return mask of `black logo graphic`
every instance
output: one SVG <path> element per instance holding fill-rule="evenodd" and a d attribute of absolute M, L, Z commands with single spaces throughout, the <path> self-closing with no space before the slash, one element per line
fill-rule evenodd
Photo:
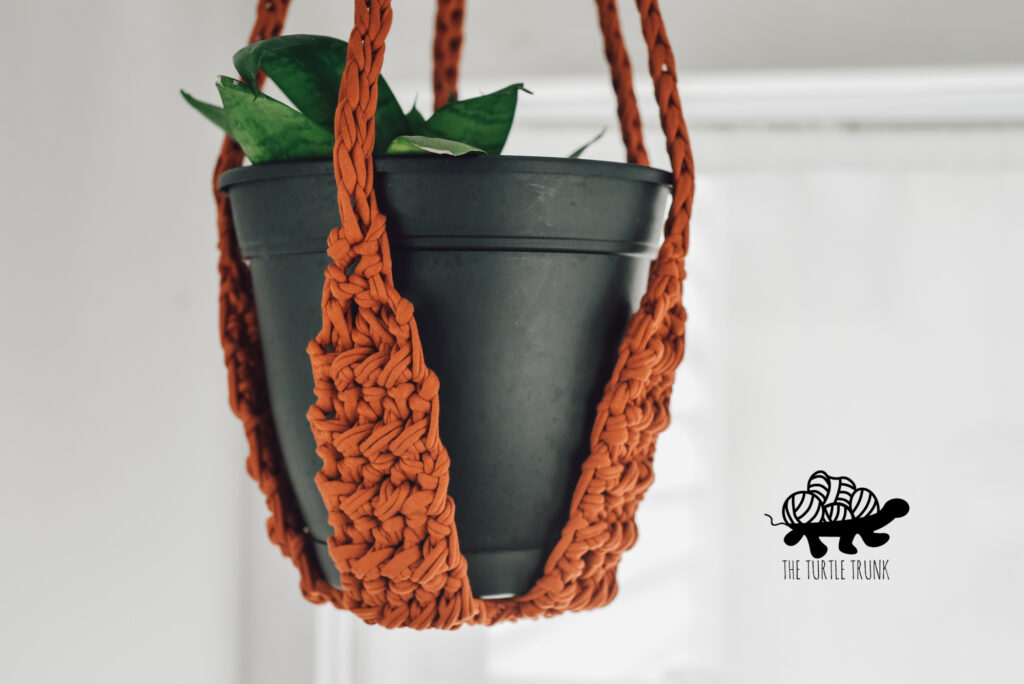
<path fill-rule="evenodd" d="M 880 547 L 890 540 L 889 534 L 877 532 L 895 519 L 907 515 L 910 505 L 901 498 L 890 499 L 880 508 L 878 498 L 871 490 L 857 487 L 850 477 L 833 477 L 822 471 L 817 471 L 809 478 L 806 490 L 795 492 L 786 499 L 782 508 L 783 522 L 776 523 L 769 514 L 765 514 L 773 526 L 786 525 L 791 529 L 784 538 L 786 545 L 793 546 L 806 537 L 812 556 L 817 559 L 826 555 L 828 550 L 821 537 L 839 537 L 839 551 L 847 554 L 857 554 L 853 541 L 858 534 L 868 547 Z"/>

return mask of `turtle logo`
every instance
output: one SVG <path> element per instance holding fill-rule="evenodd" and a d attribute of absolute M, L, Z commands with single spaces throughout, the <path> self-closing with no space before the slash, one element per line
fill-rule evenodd
<path fill-rule="evenodd" d="M 824 537 L 839 537 L 839 551 L 847 554 L 857 554 L 854 538 L 859 535 L 867 547 L 879 547 L 888 542 L 891 535 L 877 531 L 909 512 L 909 504 L 901 498 L 891 499 L 881 506 L 877 497 L 871 490 L 857 487 L 850 477 L 834 477 L 820 470 L 810 476 L 805 490 L 792 493 L 784 502 L 782 508 L 783 522 L 776 523 L 770 514 L 765 514 L 773 526 L 785 525 L 791 529 L 783 539 L 788 546 L 794 546 L 806 537 L 812 556 L 817 559 L 826 555 L 828 547 L 820 540 Z"/>

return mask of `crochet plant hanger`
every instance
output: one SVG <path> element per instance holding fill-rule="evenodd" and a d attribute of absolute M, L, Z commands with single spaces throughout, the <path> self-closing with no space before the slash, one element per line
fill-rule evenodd
<path fill-rule="evenodd" d="M 366 622 L 392 627 L 454 628 L 600 607 L 615 598 L 618 559 L 637 540 L 634 512 L 653 478 L 652 461 L 656 438 L 669 424 L 668 406 L 675 371 L 683 356 L 685 313 L 681 300 L 693 189 L 692 157 L 678 94 L 674 60 L 657 0 L 637 0 L 673 176 L 673 191 L 663 243 L 650 268 L 646 293 L 628 322 L 613 371 L 604 388 L 565 526 L 535 585 L 525 595 L 503 599 L 474 598 L 454 521 L 454 503 L 448 492 L 450 460 L 439 436 L 439 380 L 424 358 L 412 304 L 395 289 L 386 224 L 375 199 L 373 157 L 377 84 L 392 16 L 390 0 L 355 0 L 355 17 L 335 117 L 334 165 L 341 225 L 330 229 L 326 250 L 333 262 L 326 270 L 322 301 L 322 329 L 308 346 L 317 399 L 307 414 L 323 465 L 316 478 L 334 532 L 327 545 L 341 577 L 341 591 L 322 576 L 284 469 L 270 409 L 251 282 L 237 243 L 227 196 L 216 189 L 220 174 L 243 163 L 242 150 L 226 137 L 213 178 L 219 216 L 220 323 L 232 409 L 244 424 L 250 451 L 246 467 L 267 498 L 269 535 L 300 571 L 302 593 L 308 600 L 350 610 Z M 616 0 L 596 0 L 616 97 L 621 131 L 630 162 L 647 165 L 629 59 L 621 37 Z M 434 45 L 435 107 L 445 103 L 456 91 L 464 0 L 439 0 Z M 260 0 L 250 42 L 279 36 L 290 0 Z"/>

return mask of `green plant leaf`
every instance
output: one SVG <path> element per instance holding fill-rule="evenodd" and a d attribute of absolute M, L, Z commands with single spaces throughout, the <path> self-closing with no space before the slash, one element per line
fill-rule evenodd
<path fill-rule="evenodd" d="M 419 111 L 414 103 L 410 110 L 405 115 L 408 123 L 411 135 L 419 135 L 425 124 L 425 120 L 423 116 Z"/>
<path fill-rule="evenodd" d="M 224 109 L 215 105 L 198 100 L 187 93 L 183 90 L 180 90 L 181 95 L 190 105 L 223 130 L 230 136 L 232 135 Z"/>
<path fill-rule="evenodd" d="M 320 126 L 333 131 L 335 110 L 347 55 L 347 42 L 326 36 L 298 34 L 277 37 L 254 43 L 238 51 L 233 58 L 235 66 L 243 80 L 253 84 L 261 69 L 281 90 L 297 109 Z M 376 117 L 374 153 L 382 154 L 392 139 L 411 130 L 399 103 L 384 79 L 378 79 L 378 100 Z"/>
<path fill-rule="evenodd" d="M 579 158 L 586 149 L 603 137 L 607 130 L 606 126 L 600 130 L 598 134 L 568 155 L 568 158 Z"/>
<path fill-rule="evenodd" d="M 302 34 L 278 37 L 255 43 L 237 52 L 233 61 L 245 83 L 223 76 L 217 85 L 225 108 L 202 102 L 182 92 L 187 102 L 238 141 L 253 163 L 317 157 L 329 158 L 332 153 L 335 108 L 348 47 L 344 41 L 328 37 Z M 374 154 L 394 153 L 415 154 L 429 153 L 455 155 L 474 153 L 499 154 L 504 147 L 512 123 L 519 91 L 530 92 L 518 83 L 490 94 L 461 101 L 452 100 L 426 121 L 415 105 L 407 113 L 403 111 L 386 81 L 381 77 L 378 86 Z M 296 109 L 257 91 L 254 85 L 261 71 L 277 84 Z"/>
<path fill-rule="evenodd" d="M 484 154 L 483 150 L 461 142 L 433 137 L 407 135 L 397 137 L 392 141 L 387 149 L 387 154 L 430 154 L 454 156 L 460 156 L 470 154 Z"/>
<path fill-rule="evenodd" d="M 508 137 L 515 111 L 518 91 L 531 92 L 524 88 L 522 84 L 514 84 L 493 93 L 474 98 L 450 102 L 433 114 L 423 127 L 422 132 L 425 136 L 454 140 L 479 148 L 488 154 L 500 154 Z"/>
<path fill-rule="evenodd" d="M 258 72 L 262 69 L 300 111 L 321 126 L 331 127 L 342 73 L 346 62 L 347 42 L 330 37 L 299 34 L 281 36 L 253 43 L 234 53 L 233 62 L 240 76 L 254 91 Z"/>
<path fill-rule="evenodd" d="M 217 84 L 232 137 L 236 140 L 252 163 L 259 163 L 294 159 L 331 157 L 333 149 L 333 133 L 287 105 L 262 93 L 255 93 L 245 84 L 230 78 L 222 76 Z"/>

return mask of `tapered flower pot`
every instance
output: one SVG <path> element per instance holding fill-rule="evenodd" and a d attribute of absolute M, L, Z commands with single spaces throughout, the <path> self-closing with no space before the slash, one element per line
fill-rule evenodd
<path fill-rule="evenodd" d="M 636 165 L 569 159 L 491 156 L 470 158 L 388 157 L 376 160 L 375 191 L 387 223 L 396 288 L 413 303 L 426 361 L 440 379 L 440 435 L 452 461 L 450 486 L 461 550 L 467 558 L 470 582 L 477 597 L 525 593 L 539 576 L 564 524 L 603 386 L 609 378 L 627 319 L 643 294 L 649 264 L 657 249 L 671 176 L 664 172 Z M 320 329 L 327 234 L 340 221 L 331 161 L 266 164 L 224 172 L 220 185 L 229 195 L 240 247 L 251 271 L 273 416 L 289 478 L 327 578 L 337 586 L 338 576 L 325 545 L 332 532 L 314 477 L 321 464 L 305 413 L 314 400 L 312 374 L 305 347 Z"/>

